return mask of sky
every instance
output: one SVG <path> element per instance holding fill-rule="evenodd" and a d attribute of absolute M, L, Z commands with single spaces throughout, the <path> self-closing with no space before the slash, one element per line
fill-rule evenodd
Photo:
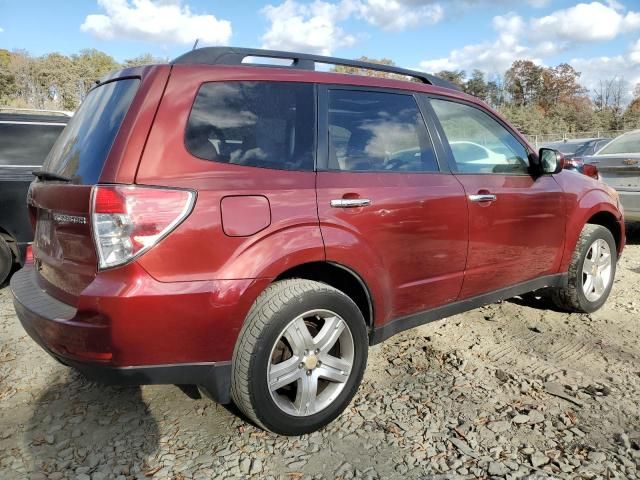
<path fill-rule="evenodd" d="M 503 73 L 515 59 L 529 59 L 541 65 L 554 66 L 567 61 L 582 73 L 581 81 L 587 88 L 594 88 L 598 81 L 618 76 L 633 84 L 640 82 L 640 0 L 605 0 L 586 2 L 563 0 L 160 0 L 0 0 L 0 48 L 26 50 L 37 56 L 53 52 L 71 54 L 86 48 L 96 48 L 109 54 L 119 61 L 146 53 L 170 60 L 191 49 L 197 38 L 200 46 L 221 45 L 278 49 L 354 58 L 364 55 L 373 58 L 390 58 L 399 66 L 432 72 L 459 69 L 469 72 L 477 68 L 492 76 Z"/>

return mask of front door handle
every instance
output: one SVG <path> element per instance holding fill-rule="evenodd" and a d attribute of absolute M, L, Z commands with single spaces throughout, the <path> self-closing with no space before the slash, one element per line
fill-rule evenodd
<path fill-rule="evenodd" d="M 344 198 L 342 199 L 334 199 L 330 201 L 331 207 L 338 208 L 351 208 L 362 207 L 370 205 L 371 203 L 370 199 L 360 198 Z"/>
<path fill-rule="evenodd" d="M 497 200 L 497 196 L 494 194 L 473 194 L 468 196 L 468 197 L 470 201 L 475 203 L 484 202 L 492 202 Z"/>

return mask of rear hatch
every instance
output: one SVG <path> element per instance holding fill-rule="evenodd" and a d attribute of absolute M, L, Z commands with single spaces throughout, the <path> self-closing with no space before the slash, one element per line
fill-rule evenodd
<path fill-rule="evenodd" d="M 622 191 L 640 191 L 640 153 L 633 153 L 631 154 L 620 154 L 602 155 L 584 158 L 584 162 L 597 166 L 602 180 L 617 190 Z"/>
<path fill-rule="evenodd" d="M 32 183 L 29 194 L 30 213 L 35 224 L 34 249 L 34 260 L 40 286 L 53 296 L 69 304 L 75 305 L 79 294 L 95 277 L 97 270 L 97 255 L 92 236 L 90 215 L 92 186 L 100 180 L 105 181 L 101 176 L 115 141 L 140 86 L 141 79 L 129 77 L 106 82 L 92 89 L 49 153 L 36 181 Z"/>

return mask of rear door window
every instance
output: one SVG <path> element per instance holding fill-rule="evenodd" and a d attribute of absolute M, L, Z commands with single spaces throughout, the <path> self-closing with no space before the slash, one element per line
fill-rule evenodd
<path fill-rule="evenodd" d="M 433 172 L 438 170 L 429 134 L 414 97 L 410 95 L 373 91 L 333 89 L 329 91 L 328 109 L 329 135 L 329 159 L 328 166 L 329 170 L 391 172 Z"/>
<path fill-rule="evenodd" d="M 90 91 L 47 157 L 43 169 L 47 171 L 72 178 L 74 183 L 87 184 L 93 184 L 97 183 L 110 150 L 119 129 L 133 99 L 139 84 L 139 79 L 124 79 L 106 83 Z"/>
<path fill-rule="evenodd" d="M 0 166 L 40 167 L 65 126 L 63 123 L 0 122 Z"/>
<path fill-rule="evenodd" d="M 238 82 L 212 82 L 203 84 L 198 93 L 189 118 L 185 138 L 185 146 L 192 155 L 205 160 L 240 165 L 285 170 L 313 170 L 315 145 L 315 91 L 313 85 L 281 82 Z"/>

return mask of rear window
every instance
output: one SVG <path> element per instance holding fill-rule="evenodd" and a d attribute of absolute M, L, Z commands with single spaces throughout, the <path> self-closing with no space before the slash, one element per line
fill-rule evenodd
<path fill-rule="evenodd" d="M 6 123 L 0 122 L 0 166 L 9 166 L 40 167 L 65 126 L 64 124 L 28 123 Z"/>
<path fill-rule="evenodd" d="M 72 178 L 74 183 L 93 184 L 98 181 L 108 154 L 125 115 L 131 103 L 139 84 L 139 79 L 125 79 L 107 83 L 96 88 L 89 93 L 47 157 L 43 169 L 47 171 Z"/>
<path fill-rule="evenodd" d="M 315 130 L 315 106 L 313 85 L 305 84 L 274 82 L 239 82 L 215 82 L 203 84 L 198 93 L 189 118 L 185 138 L 185 146 L 191 154 L 201 159 L 225 163 L 283 170 L 314 170 Z"/>
<path fill-rule="evenodd" d="M 618 137 L 612 141 L 601 150 L 598 153 L 598 155 L 615 154 L 621 154 L 640 153 L 640 132 L 632 132 L 634 133 L 625 134 Z"/>

